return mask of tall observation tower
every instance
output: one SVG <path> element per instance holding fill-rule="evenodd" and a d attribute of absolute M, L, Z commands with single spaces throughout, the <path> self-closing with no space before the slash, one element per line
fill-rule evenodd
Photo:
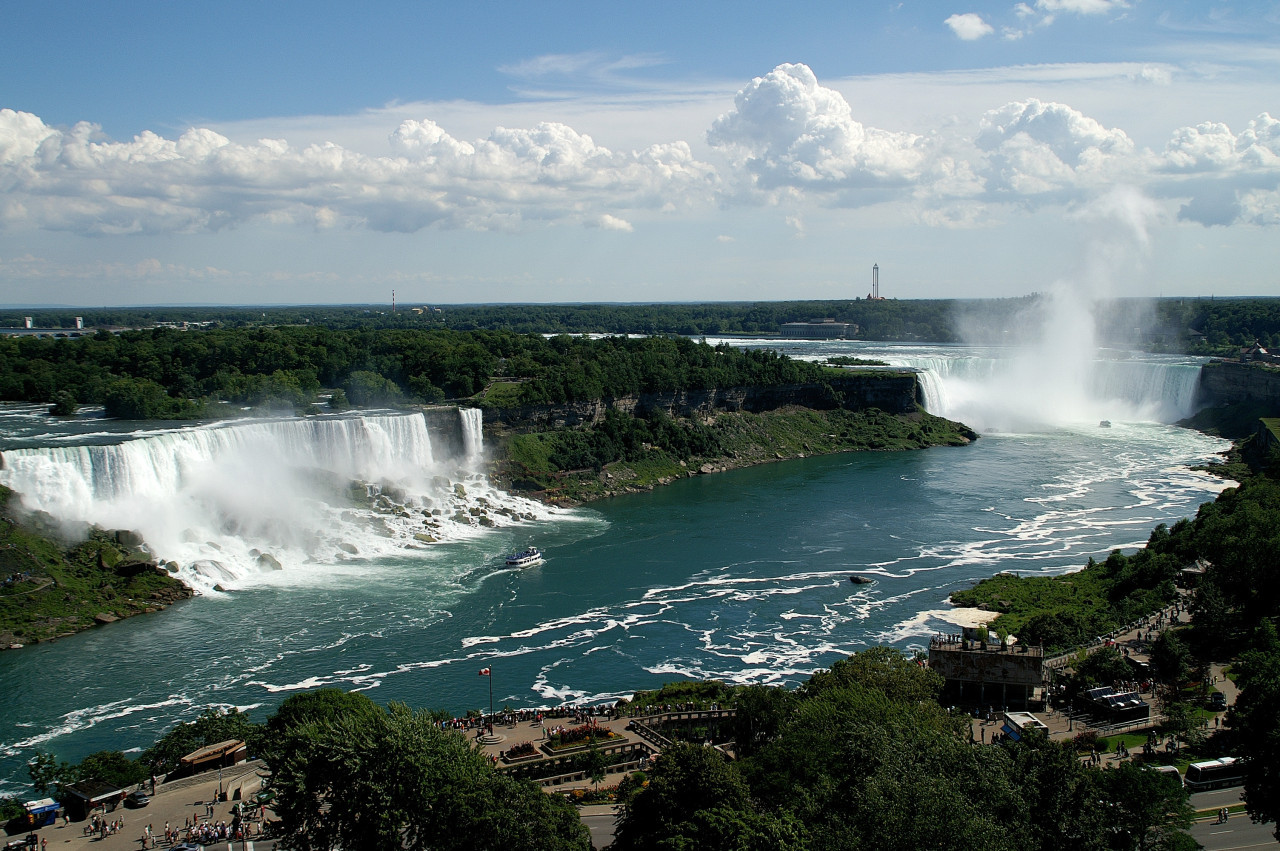
<path fill-rule="evenodd" d="M 878 264 L 874 264 L 872 270 L 872 299 L 880 299 L 879 284 L 879 269 Z"/>

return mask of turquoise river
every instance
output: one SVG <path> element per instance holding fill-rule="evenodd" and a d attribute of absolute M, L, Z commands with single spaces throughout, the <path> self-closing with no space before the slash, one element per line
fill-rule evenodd
<path fill-rule="evenodd" d="M 57 426 L 33 405 L 0 409 L 1 481 L 72 528 L 87 523 L 134 529 L 201 594 L 167 610 L 0 655 L 0 795 L 24 792 L 26 761 L 39 749 L 71 761 L 100 749 L 136 750 L 210 706 L 241 707 L 260 719 L 287 696 L 320 685 L 363 690 L 375 699 L 461 712 L 488 706 L 488 684 L 477 672 L 490 667 L 496 703 L 516 707 L 607 701 L 686 676 L 789 685 L 869 644 L 921 647 L 934 632 L 949 630 L 947 594 L 997 572 L 1056 573 L 1145 541 L 1154 525 L 1191 515 L 1226 484 L 1188 468 L 1226 449 L 1226 443 L 1170 424 L 1193 410 L 1199 363 L 1191 359 L 1097 352 L 1070 375 L 1049 381 L 1027 374 L 1025 353 L 975 348 L 796 342 L 782 347 L 795 356 L 817 359 L 838 353 L 880 358 L 919 369 L 929 409 L 974 425 L 984 436 L 969 447 L 815 457 L 682 480 L 666 488 L 556 511 L 497 491 L 486 483 L 479 412 L 460 413 L 451 450 L 420 414 L 398 412 L 176 428 L 107 423 L 91 413 Z M 501 555 L 529 544 L 546 550 L 545 564 L 524 570 L 506 569 Z M 375 507 L 355 508 L 342 496 L 353 480 L 363 482 Z M 873 585 L 851 584 L 852 572 L 874 578 Z"/>

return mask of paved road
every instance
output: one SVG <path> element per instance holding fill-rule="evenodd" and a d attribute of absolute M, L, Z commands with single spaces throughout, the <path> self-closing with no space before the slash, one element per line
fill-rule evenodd
<path fill-rule="evenodd" d="M 604 849 L 609 847 L 614 840 L 616 812 L 612 806 L 588 806 L 581 808 L 580 815 L 581 820 L 590 830 L 593 847 L 597 849 Z"/>
<path fill-rule="evenodd" d="M 1231 815 L 1226 823 L 1219 824 L 1212 818 L 1198 822 L 1190 829 L 1191 835 L 1208 851 L 1241 851 L 1245 849 L 1273 849 L 1280 846 L 1273 834 L 1274 824 L 1253 824 L 1243 812 Z M 1197 810 L 1214 809 L 1240 804 L 1243 787 L 1238 786 L 1191 794 L 1190 801 Z"/>
<path fill-rule="evenodd" d="M 1246 849 L 1274 849 L 1280 847 L 1273 833 L 1274 824 L 1254 824 L 1244 814 L 1235 814 L 1226 823 L 1218 824 L 1212 819 L 1198 823 L 1190 829 L 1190 835 L 1203 846 L 1206 851 L 1242 851 Z"/>

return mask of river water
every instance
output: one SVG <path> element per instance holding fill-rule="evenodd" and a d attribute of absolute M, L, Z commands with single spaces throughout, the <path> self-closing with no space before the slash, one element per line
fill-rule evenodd
<path fill-rule="evenodd" d="M 238 706 L 261 718 L 289 694 L 322 685 L 364 690 L 376 700 L 462 712 L 488 708 L 490 682 L 477 673 L 490 667 L 495 705 L 519 707 L 608 700 L 685 676 L 789 685 L 869 644 L 921 647 L 933 632 L 949 630 L 947 594 L 1000 571 L 1055 573 L 1145 541 L 1154 525 L 1190 515 L 1225 485 L 1187 466 L 1211 458 L 1228 444 L 1166 423 L 1191 412 L 1198 362 L 1112 353 L 1057 389 L 1019 386 L 1020 359 L 1000 350 L 834 343 L 785 343 L 788 353 L 811 360 L 843 353 L 921 368 L 929 406 L 982 429 L 983 437 L 968 447 L 818 457 L 687 479 L 658 490 L 560 512 L 502 494 L 484 480 L 474 413 L 463 416 L 464 453 L 445 458 L 420 415 L 385 414 L 174 429 L 106 423 L 89 415 L 57 426 L 30 405 L 0 410 L 6 464 L 0 478 L 31 503 L 66 521 L 137 529 L 202 595 L 155 615 L 134 618 L 65 639 L 0 654 L 0 795 L 21 791 L 27 759 L 39 748 L 71 761 L 99 749 L 136 749 L 210 706 Z M 532 543 L 547 551 L 544 565 L 507 570 L 501 556 Z M 351 506 L 349 479 L 368 481 L 365 502 Z M 850 583 L 853 572 L 877 580 L 868 586 Z"/>

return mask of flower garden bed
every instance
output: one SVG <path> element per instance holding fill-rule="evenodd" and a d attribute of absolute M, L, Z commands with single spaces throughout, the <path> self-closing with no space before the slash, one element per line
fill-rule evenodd
<path fill-rule="evenodd" d="M 542 749 L 548 754 L 557 755 L 588 749 L 594 744 L 624 741 L 625 737 L 606 728 L 597 727 L 590 725 L 583 725 L 578 727 L 568 729 L 551 735 L 548 742 L 542 745 Z"/>
<path fill-rule="evenodd" d="M 505 751 L 503 757 L 503 761 L 507 763 L 520 763 L 540 759 L 543 755 L 532 742 L 524 742 L 513 747 Z"/>

